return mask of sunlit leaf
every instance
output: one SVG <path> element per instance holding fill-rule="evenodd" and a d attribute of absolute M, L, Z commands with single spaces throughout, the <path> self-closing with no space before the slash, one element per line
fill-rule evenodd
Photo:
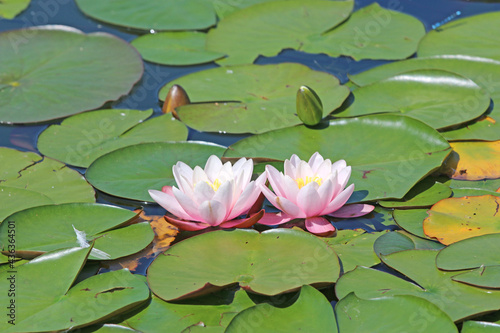
<path fill-rule="evenodd" d="M 440 200 L 450 197 L 452 192 L 450 188 L 442 183 L 436 182 L 434 178 L 429 177 L 419 182 L 406 194 L 402 200 L 396 200 L 388 201 L 390 200 L 379 201 L 380 205 L 387 208 L 417 208 L 430 206 Z"/>
<path fill-rule="evenodd" d="M 422 238 L 432 239 L 425 234 L 423 228 L 423 223 L 424 219 L 428 217 L 427 209 L 397 209 L 393 211 L 393 216 L 395 221 L 399 227 L 412 234 Z"/>
<path fill-rule="evenodd" d="M 17 123 L 31 123 L 59 118 L 100 107 L 107 101 L 115 100 L 129 92 L 142 75 L 143 65 L 137 53 L 129 44 L 114 36 L 100 32 L 87 35 L 78 30 L 63 26 L 43 26 L 22 30 L 15 30 L 0 33 L 0 64 L 2 71 L 0 78 L 0 122 Z"/>
<path fill-rule="evenodd" d="M 492 195 L 484 195 L 484 196 L 453 198 L 444 199 L 434 205 L 428 212 L 429 216 L 424 220 L 423 227 L 426 235 L 433 238 L 446 245 L 465 239 L 486 234 L 500 232 L 500 214 L 498 214 L 498 209 L 500 202 L 500 198 Z"/>
<path fill-rule="evenodd" d="M 39 150 L 46 155 L 72 165 L 83 167 L 87 167 L 97 158 L 116 149 L 140 143 L 166 141 L 182 141 L 187 139 L 187 128 L 169 115 L 161 116 L 144 121 L 152 114 L 152 110 L 145 111 L 112 109 L 88 112 L 70 117 L 64 120 L 58 125 L 53 125 L 43 131 L 39 137 L 37 145 Z"/>
<path fill-rule="evenodd" d="M 489 322 L 473 321 L 466 321 L 465 323 L 464 321 L 462 328 L 461 333 L 496 333 L 500 332 L 500 324 L 493 323 Z"/>
<path fill-rule="evenodd" d="M 453 151 L 449 158 L 445 161 L 442 171 L 454 179 L 465 180 L 470 180 L 493 179 L 500 178 L 500 140 L 498 141 L 489 142 L 467 141 L 450 143 L 453 149 Z"/>
<path fill-rule="evenodd" d="M 12 19 L 16 16 L 21 12 L 26 9 L 29 4 L 30 4 L 31 0 L 2 0 L 0 3 L 0 17 L 2 17 L 8 19 Z"/>
<path fill-rule="evenodd" d="M 375 241 L 373 248 L 375 253 L 380 256 L 384 256 L 393 253 L 401 251 L 417 249 L 422 250 L 432 249 L 433 250 L 438 250 L 444 247 L 443 245 L 437 242 L 421 238 L 405 232 L 403 231 L 395 231 L 384 234 Z"/>

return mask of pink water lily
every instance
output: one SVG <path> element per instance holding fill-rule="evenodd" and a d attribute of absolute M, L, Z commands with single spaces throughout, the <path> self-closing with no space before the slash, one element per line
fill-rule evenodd
<path fill-rule="evenodd" d="M 241 158 L 233 165 L 227 161 L 224 165 L 217 156 L 213 155 L 207 161 L 204 169 L 198 166 L 193 169 L 183 162 L 179 162 L 173 166 L 173 174 L 178 187 L 164 186 L 161 191 L 155 190 L 149 190 L 150 196 L 159 204 L 177 218 L 166 216 L 167 220 L 181 229 L 193 231 L 218 226 L 223 228 L 242 227 L 248 227 L 254 224 L 264 215 L 263 211 L 245 219 L 234 219 L 237 217 L 248 212 L 261 193 L 261 185 L 265 185 L 266 177 L 264 173 L 255 180 L 251 181 L 253 170 L 253 161 Z"/>
<path fill-rule="evenodd" d="M 284 167 L 284 173 L 279 172 L 274 166 L 266 165 L 266 171 L 267 177 L 274 192 L 264 185 L 260 185 L 262 192 L 272 205 L 282 211 L 277 214 L 266 214 L 258 223 L 268 225 L 278 225 L 297 218 L 304 218 L 306 229 L 312 233 L 320 235 L 328 235 L 334 233 L 336 228 L 322 215 L 328 215 L 341 218 L 362 216 L 369 213 L 375 208 L 371 205 L 361 204 L 345 205 L 354 190 L 354 183 L 346 187 L 351 174 L 351 167 L 346 165 L 346 161 L 340 160 L 332 163 L 329 159 L 325 159 L 317 152 L 311 156 L 307 163 L 294 154 L 289 160 L 285 160 Z"/>

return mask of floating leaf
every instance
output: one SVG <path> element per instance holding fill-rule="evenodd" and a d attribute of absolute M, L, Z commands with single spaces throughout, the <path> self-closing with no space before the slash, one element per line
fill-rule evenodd
<path fill-rule="evenodd" d="M 457 328 L 449 316 L 432 303 L 422 298 L 409 295 L 397 295 L 366 300 L 357 297 L 354 293 L 351 293 L 339 301 L 335 307 L 340 332 L 407 332 L 411 326 L 411 332 L 423 332 L 430 329 L 436 332 L 458 332 Z"/>
<path fill-rule="evenodd" d="M 395 231 L 384 234 L 375 241 L 373 248 L 376 254 L 380 256 L 384 256 L 393 253 L 407 250 L 420 249 L 427 249 L 438 250 L 443 248 L 444 246 L 437 242 L 416 237 L 403 231 Z"/>
<path fill-rule="evenodd" d="M 194 326 L 201 322 L 207 328 L 219 328 L 215 331 L 222 333 L 233 317 L 243 310 L 255 305 L 255 304 L 248 296 L 245 291 L 239 290 L 234 294 L 234 298 L 231 304 L 216 305 L 186 304 L 178 304 L 166 302 L 155 296 L 153 296 L 151 303 L 144 309 L 125 321 L 127 325 L 144 333 L 169 332 L 180 332 L 189 327 Z"/>
<path fill-rule="evenodd" d="M 32 0 L 2 0 L 0 3 L 0 17 L 2 17 L 8 19 L 12 19 L 20 13 L 27 8 L 31 1 Z"/>
<path fill-rule="evenodd" d="M 197 165 L 204 166 L 209 156 L 214 155 L 221 156 L 224 151 L 224 147 L 204 142 L 186 142 L 174 143 L 167 142 L 163 143 L 148 143 L 131 146 L 119 149 L 98 158 L 88 169 L 86 173 L 87 180 L 98 189 L 109 194 L 121 197 L 148 202 L 154 202 L 148 193 L 149 189 L 161 190 L 163 186 L 176 184 L 172 172 L 172 166 L 181 161 L 192 167 Z"/>
<path fill-rule="evenodd" d="M 308 160 L 316 150 L 323 156 L 334 161 L 344 158 L 352 168 L 351 182 L 355 184 L 354 198 L 358 201 L 366 201 L 385 198 L 401 198 L 421 179 L 441 165 L 442 161 L 450 152 L 448 143 L 433 129 L 419 121 L 399 115 L 372 115 L 358 118 L 331 120 L 327 128 L 315 129 L 299 126 L 274 131 L 245 138 L 230 146 L 224 155 L 228 157 L 242 156 L 266 158 L 281 160 L 289 159 L 292 154 L 297 154 L 301 159 Z"/>
<path fill-rule="evenodd" d="M 322 238 L 324 241 L 332 247 L 339 257 L 341 261 L 343 272 L 349 271 L 353 269 L 357 266 L 362 266 L 371 267 L 381 262 L 373 250 L 373 245 L 376 239 L 383 234 L 382 232 L 372 233 L 368 233 L 361 229 L 355 230 L 339 230 L 335 237 Z"/>
<path fill-rule="evenodd" d="M 399 278 L 391 274 L 369 268 L 359 267 L 345 274 L 338 280 L 335 288 L 337 297 L 340 299 L 353 292 L 359 297 L 363 299 L 375 298 L 384 296 L 411 295 L 423 298 L 433 303 L 450 316 L 454 322 L 471 316 L 500 308 L 500 290 L 492 290 L 473 287 L 468 285 L 453 281 L 452 278 L 457 272 L 443 272 L 436 267 L 435 262 L 437 251 L 433 250 L 408 250 L 391 254 L 382 258 L 384 263 L 417 283 L 415 284 Z"/>
<path fill-rule="evenodd" d="M 479 142 L 475 141 L 465 142 L 453 142 L 449 144 L 453 147 L 453 152 L 443 165 L 443 173 L 445 173 L 454 179 L 467 180 L 495 179 L 500 177 L 500 140 L 492 142 Z"/>
<path fill-rule="evenodd" d="M 446 179 L 444 183 L 454 190 L 457 189 L 474 189 L 483 190 L 491 192 L 499 191 L 500 187 L 500 179 L 486 180 L 470 181 L 450 179 Z"/>
<path fill-rule="evenodd" d="M 334 333 L 338 332 L 335 316 L 332 307 L 324 295 L 311 286 L 305 285 L 301 288 L 299 298 L 291 306 L 284 308 L 274 307 L 267 303 L 261 303 L 240 312 L 230 323 L 225 332 L 228 333 L 236 333 L 256 330 L 261 333 L 288 332 L 317 332 Z"/>
<path fill-rule="evenodd" d="M 15 123 L 31 123 L 59 118 L 97 108 L 107 101 L 114 100 L 128 93 L 142 75 L 143 69 L 142 63 L 135 50 L 124 41 L 106 33 L 93 33 L 87 35 L 78 30 L 63 26 L 46 26 L 20 30 L 16 30 L 0 33 L 0 66 L 4 69 L 0 81 L 0 122 Z"/>
<path fill-rule="evenodd" d="M 192 103 L 203 103 L 201 104 L 192 104 L 177 108 L 177 112 L 181 120 L 189 126 L 199 131 L 241 133 L 260 133 L 280 128 L 293 126 L 302 123 L 296 114 L 296 93 L 300 86 L 307 85 L 314 89 L 322 98 L 324 109 L 323 116 L 327 115 L 342 104 L 350 92 L 347 88 L 339 85 L 339 80 L 330 74 L 314 71 L 303 65 L 288 63 L 273 65 L 250 65 L 216 68 L 190 74 L 169 83 L 160 90 L 159 96 L 163 101 L 172 85 L 177 84 L 183 87 L 188 94 Z M 207 82 L 209 82 L 211 89 L 207 89 Z M 324 3 L 330 1 L 318 1 Z"/>
<path fill-rule="evenodd" d="M 58 331 L 81 327 L 123 312 L 149 299 L 149 290 L 142 280 L 123 270 L 97 275 L 87 279 L 70 289 L 78 273 L 84 264 L 91 248 L 71 248 L 47 253 L 21 266 L 17 267 L 15 275 L 16 291 L 15 306 L 23 311 L 16 311 L 15 326 L 5 321 L 0 322 L 0 328 L 2 332 L 35 332 Z M 12 276 L 12 272 L 0 273 L 0 287 L 8 291 L 10 282 L 8 278 Z M 54 277 L 57 277 L 57 283 L 54 283 Z M 91 303 L 93 307 L 86 307 Z M 20 286 L 33 286 L 28 288 Z"/>
<path fill-rule="evenodd" d="M 140 143 L 164 141 L 181 141 L 186 140 L 188 131 L 185 126 L 168 115 L 155 118 L 142 122 L 152 114 L 152 110 L 147 111 L 112 109 L 94 111 L 76 115 L 62 121 L 60 125 L 52 125 L 42 132 L 39 137 L 37 146 L 42 153 L 71 165 L 82 167 L 87 167 L 97 158 L 107 153 L 120 148 Z"/>
<path fill-rule="evenodd" d="M 213 52 L 205 49 L 206 38 L 206 34 L 199 32 L 183 31 L 181 32 L 162 32 L 154 34 L 147 34 L 134 39 L 131 43 L 140 53 L 144 60 L 160 64 L 167 65 L 181 66 L 199 64 L 210 62 L 218 59 L 224 57 L 224 53 Z"/>
<path fill-rule="evenodd" d="M 106 259 L 114 259 L 132 254 L 141 250 L 153 241 L 154 234 L 148 223 L 140 223 L 127 226 L 138 214 L 122 208 L 99 204 L 75 203 L 52 205 L 31 208 L 16 213 L 8 217 L 5 223 L 0 224 L 0 247 L 6 249 L 9 243 L 8 234 L 9 223 L 14 223 L 16 231 L 16 250 L 19 256 L 29 258 L 46 252 L 70 247 L 79 246 L 76 230 L 84 234 L 84 241 L 91 243 L 95 239 L 94 248 L 109 255 Z M 90 259 L 104 259 L 97 257 L 92 251 Z M 57 233 L 52 232 L 57 229 Z"/>
<path fill-rule="evenodd" d="M 272 295 L 295 290 L 304 284 L 317 284 L 322 285 L 334 283 L 339 276 L 340 268 L 337 255 L 327 244 L 316 237 L 305 232 L 282 228 L 269 230 L 260 234 L 253 230 L 214 231 L 185 240 L 173 246 L 151 264 L 148 271 L 148 280 L 150 287 L 157 296 L 166 300 L 173 300 L 206 293 L 237 282 L 242 288 L 259 294 Z M 290 257 L 289 250 L 297 244 L 301 244 L 301 250 Z"/>
<path fill-rule="evenodd" d="M 470 79 L 450 72 L 439 70 L 417 70 L 404 73 L 353 90 L 354 102 L 345 109 L 334 115 L 338 117 L 345 117 L 358 116 L 375 113 L 397 112 L 419 120 L 436 129 L 440 129 L 472 120 L 482 115 L 488 108 L 490 104 L 490 95 Z"/>
<path fill-rule="evenodd" d="M 415 208 L 431 206 L 432 205 L 440 200 L 450 197 L 452 193 L 451 189 L 447 186 L 441 183 L 435 181 L 435 179 L 429 177 L 418 183 L 406 194 L 402 200 L 383 201 L 379 201 L 379 203 L 382 207 L 391 208 Z"/>
<path fill-rule="evenodd" d="M 475 56 L 500 60 L 498 53 L 498 46 L 500 43 L 498 23 L 500 19 L 500 12 L 491 12 L 455 20 L 428 32 L 419 45 L 418 50 L 418 57 L 424 57 L 438 55 L 458 54 L 463 55 Z"/>
<path fill-rule="evenodd" d="M 493 108 L 486 118 L 482 120 L 467 124 L 457 129 L 447 131 L 442 133 L 447 140 L 485 140 L 489 141 L 500 140 L 500 109 L 498 106 L 500 103 L 500 90 L 497 83 L 500 82 L 500 62 L 490 59 L 460 55 L 448 55 L 423 58 L 417 58 L 388 64 L 374 68 L 356 75 L 351 75 L 350 78 L 354 83 L 360 86 L 364 86 L 405 72 L 423 69 L 440 69 L 456 73 L 471 79 L 482 88 L 490 94 L 494 104 Z M 471 106 L 476 101 L 471 101 Z"/>
<path fill-rule="evenodd" d="M 0 207 L 0 221 L 13 213 L 27 208 L 49 204 L 58 204 L 72 202 L 95 202 L 95 194 L 93 189 L 77 171 L 67 168 L 64 164 L 48 158 L 43 158 L 35 153 L 23 152 L 8 148 L 0 147 L 0 164 L 5 167 L 0 174 L 0 199 L 3 204 Z"/>
<path fill-rule="evenodd" d="M 461 333 L 496 333 L 500 332 L 500 324 L 491 323 L 491 322 L 470 321 L 466 321 L 465 323 L 464 321 L 462 328 Z"/>
<path fill-rule="evenodd" d="M 406 231 L 421 238 L 425 238 L 432 239 L 425 234 L 423 228 L 423 223 L 424 219 L 428 217 L 427 209 L 411 209 L 405 210 L 401 209 L 397 209 L 393 211 L 393 215 L 394 219 L 398 226 L 399 226 Z"/>
<path fill-rule="evenodd" d="M 436 239 L 443 244 L 447 245 L 465 239 L 486 234 L 500 232 L 500 214 L 497 215 L 500 202 L 500 198 L 492 195 L 483 195 L 485 196 L 454 198 L 450 198 L 442 200 L 435 204 L 428 212 L 429 216 L 424 220 L 423 227 L 426 235 Z"/>
<path fill-rule="evenodd" d="M 139 332 L 128 327 L 112 324 L 105 324 L 100 327 L 101 328 L 95 329 L 93 329 L 93 326 L 78 330 L 79 333 L 130 333 L 135 332 L 139 333 Z"/>
<path fill-rule="evenodd" d="M 491 288 L 500 289 L 500 264 L 495 266 L 487 266 L 481 267 L 471 271 L 456 275 L 453 278 L 454 281 L 457 281 L 471 285 L 487 288 Z"/>
<path fill-rule="evenodd" d="M 336 26 L 348 17 L 353 7 L 353 1 L 322 1 L 310 0 L 306 2 L 299 0 L 292 0 L 288 1 L 273 1 L 252 6 L 229 15 L 219 22 L 216 28 L 209 31 L 206 46 L 208 50 L 227 54 L 228 58 L 218 62 L 225 65 L 247 64 L 252 63 L 259 55 L 268 56 L 275 56 L 283 49 L 301 49 L 311 37 L 315 37 Z"/>
<path fill-rule="evenodd" d="M 406 14 L 382 8 L 378 3 L 373 3 L 353 13 L 347 21 L 328 32 L 305 41 L 302 50 L 311 53 L 325 53 L 333 57 L 337 57 L 342 55 L 350 56 L 356 60 L 367 59 L 403 59 L 412 55 L 417 49 L 418 43 L 425 33 L 425 29 L 422 23 L 416 18 Z"/>

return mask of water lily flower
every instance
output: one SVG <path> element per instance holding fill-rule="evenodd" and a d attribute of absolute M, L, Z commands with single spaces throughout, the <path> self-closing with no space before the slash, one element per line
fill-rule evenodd
<path fill-rule="evenodd" d="M 299 218 L 305 219 L 306 229 L 312 233 L 320 235 L 332 235 L 335 231 L 335 227 L 322 215 L 328 215 L 341 218 L 362 216 L 371 212 L 375 207 L 364 204 L 345 205 L 354 190 L 354 183 L 346 187 L 351 174 L 351 167 L 346 165 L 346 160 L 340 160 L 333 163 L 328 159 L 324 159 L 317 151 L 311 157 L 307 163 L 294 154 L 289 160 L 284 161 L 284 173 L 279 172 L 274 166 L 266 165 L 266 171 L 267 177 L 274 192 L 264 185 L 260 185 L 262 192 L 272 205 L 282 211 L 277 214 L 265 214 L 264 218 L 259 221 L 260 224 L 271 225 L 278 225 Z"/>
<path fill-rule="evenodd" d="M 213 155 L 207 161 L 204 169 L 198 166 L 193 169 L 183 162 L 179 162 L 173 166 L 173 174 L 178 187 L 170 186 L 163 186 L 162 191 L 154 190 L 149 190 L 150 196 L 159 204 L 178 218 L 166 217 L 167 221 L 184 230 L 194 231 L 217 226 L 224 228 L 243 227 L 248 227 L 256 223 L 264 214 L 263 210 L 245 219 L 234 219 L 237 217 L 248 212 L 261 193 L 261 187 L 266 181 L 266 173 L 261 174 L 255 181 L 251 181 L 253 169 L 253 161 L 241 158 L 233 165 L 227 161 L 224 165 L 217 156 Z"/>

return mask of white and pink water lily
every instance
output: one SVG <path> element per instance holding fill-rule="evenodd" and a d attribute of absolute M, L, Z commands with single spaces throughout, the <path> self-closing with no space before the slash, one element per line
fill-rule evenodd
<path fill-rule="evenodd" d="M 264 185 L 260 185 L 262 192 L 272 205 L 282 211 L 277 214 L 266 214 L 258 223 L 268 225 L 278 225 L 299 218 L 305 219 L 306 229 L 312 233 L 320 235 L 328 235 L 334 233 L 336 228 L 322 215 L 327 215 L 344 218 L 361 216 L 369 213 L 375 208 L 371 205 L 359 204 L 345 205 L 354 190 L 354 183 L 346 187 L 351 174 L 351 167 L 347 165 L 345 160 L 340 160 L 333 163 L 329 159 L 325 159 L 317 152 L 311 156 L 307 163 L 294 154 L 289 160 L 285 160 L 284 167 L 284 173 L 279 172 L 274 166 L 266 165 L 266 171 L 267 177 L 274 192 Z"/>
<path fill-rule="evenodd" d="M 166 216 L 166 220 L 183 230 L 195 231 L 210 227 L 232 228 L 237 227 L 248 227 L 254 224 L 264 215 L 263 210 L 248 218 L 240 219 L 234 219 L 243 214 L 247 214 L 258 198 L 261 192 L 261 187 L 266 183 L 266 176 L 263 172 L 255 181 L 251 181 L 253 170 L 253 161 L 241 158 L 233 165 L 229 162 L 223 163 L 217 156 L 213 155 L 207 161 L 204 169 L 198 166 L 193 169 L 183 162 L 179 162 L 173 166 L 173 174 L 178 187 L 172 186 L 163 186 L 162 191 L 154 190 L 149 190 L 150 196 L 160 205 L 178 218 Z"/>

